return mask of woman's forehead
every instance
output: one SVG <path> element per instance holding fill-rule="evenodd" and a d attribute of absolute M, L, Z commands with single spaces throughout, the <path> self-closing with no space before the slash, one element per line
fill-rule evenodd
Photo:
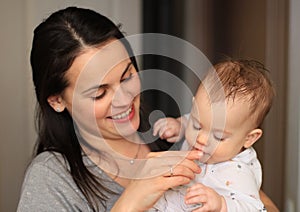
<path fill-rule="evenodd" d="M 114 40 L 107 44 L 107 45 L 96 48 L 85 49 L 83 53 L 78 56 L 74 61 L 71 67 L 68 71 L 66 76 L 69 81 L 71 85 L 75 83 L 79 85 L 76 86 L 83 86 L 87 83 L 93 83 L 101 81 L 104 77 L 108 75 L 112 69 L 121 63 L 125 61 L 130 61 L 128 54 L 122 43 L 120 41 Z"/>

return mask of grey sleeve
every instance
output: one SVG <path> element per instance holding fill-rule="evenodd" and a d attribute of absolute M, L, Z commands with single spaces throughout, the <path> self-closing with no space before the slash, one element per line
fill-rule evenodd
<path fill-rule="evenodd" d="M 24 180 L 21 194 L 20 199 L 17 210 L 18 212 L 47 211 L 91 211 L 81 192 L 78 189 L 72 178 L 66 169 L 62 165 L 58 163 L 56 167 L 48 166 L 43 163 L 37 163 L 30 166 L 27 171 L 26 176 Z"/>

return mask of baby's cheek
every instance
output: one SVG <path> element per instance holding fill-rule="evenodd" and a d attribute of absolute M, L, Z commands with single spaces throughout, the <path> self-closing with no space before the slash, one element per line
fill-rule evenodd
<path fill-rule="evenodd" d="M 197 131 L 192 129 L 188 126 L 186 130 L 185 135 L 186 139 L 190 146 L 194 146 L 194 145 L 196 142 L 197 135 Z"/>
<path fill-rule="evenodd" d="M 215 150 L 213 154 L 210 159 L 210 162 L 213 163 L 217 163 L 226 161 L 231 159 L 236 155 L 232 155 L 231 151 L 228 151 L 228 147 L 225 145 L 223 145 L 222 143 L 218 145 Z"/>

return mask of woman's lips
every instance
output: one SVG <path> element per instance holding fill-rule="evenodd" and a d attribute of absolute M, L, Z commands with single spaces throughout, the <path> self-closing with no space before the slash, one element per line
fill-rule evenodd
<path fill-rule="evenodd" d="M 135 112 L 134 106 L 132 105 L 129 109 L 123 112 L 113 116 L 107 117 L 109 118 L 115 122 L 118 123 L 122 123 L 130 121 L 134 116 Z"/>

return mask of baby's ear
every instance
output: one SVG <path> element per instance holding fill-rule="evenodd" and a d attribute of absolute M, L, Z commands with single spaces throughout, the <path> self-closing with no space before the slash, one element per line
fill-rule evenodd
<path fill-rule="evenodd" d="M 61 96 L 59 95 L 51 95 L 53 96 L 49 96 L 47 99 L 47 100 L 49 104 L 55 111 L 59 113 L 60 112 L 64 111 L 65 107 L 64 101 L 63 100 Z"/>
<path fill-rule="evenodd" d="M 247 148 L 251 147 L 262 135 L 263 133 L 261 129 L 257 128 L 258 129 L 255 129 L 248 133 L 247 137 L 246 135 L 246 140 L 244 144 L 244 147 Z"/>

